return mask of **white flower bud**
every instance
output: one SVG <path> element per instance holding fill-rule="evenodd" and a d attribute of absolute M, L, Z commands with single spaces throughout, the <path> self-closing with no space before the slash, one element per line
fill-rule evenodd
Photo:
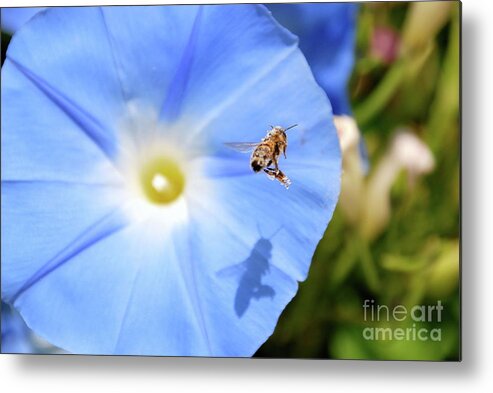
<path fill-rule="evenodd" d="M 385 228 L 388 224 L 391 215 L 390 194 L 391 188 L 401 170 L 405 169 L 408 173 L 411 187 L 419 175 L 427 174 L 433 170 L 435 163 L 433 156 L 427 145 L 422 142 L 419 138 L 409 131 L 404 130 L 397 132 L 393 140 L 390 148 L 387 153 L 383 156 L 373 174 L 368 182 L 363 215 L 361 226 L 362 235 L 369 240 L 376 238 Z"/>
<path fill-rule="evenodd" d="M 364 169 L 359 150 L 359 144 L 361 135 L 357 125 L 354 119 L 348 116 L 334 116 L 334 123 L 336 127 L 340 143 L 342 155 L 342 166 L 343 170 L 341 184 L 341 192 L 339 201 L 339 205 L 343 211 L 348 221 L 353 224 L 357 222 L 360 216 L 364 184 Z"/>

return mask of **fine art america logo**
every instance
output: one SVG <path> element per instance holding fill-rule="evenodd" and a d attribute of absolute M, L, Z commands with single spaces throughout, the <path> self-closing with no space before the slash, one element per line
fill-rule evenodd
<path fill-rule="evenodd" d="M 435 325 L 441 323 L 443 307 L 441 301 L 437 301 L 436 305 L 416 305 L 410 308 L 403 305 L 398 305 L 391 307 L 380 304 L 376 304 L 374 300 L 365 299 L 363 303 L 364 322 L 374 323 L 379 326 L 365 327 L 362 334 L 365 340 L 376 341 L 429 341 L 441 341 L 441 328 L 437 327 L 430 328 L 426 327 L 426 323 Z M 395 322 L 401 322 L 405 327 L 395 327 Z"/>

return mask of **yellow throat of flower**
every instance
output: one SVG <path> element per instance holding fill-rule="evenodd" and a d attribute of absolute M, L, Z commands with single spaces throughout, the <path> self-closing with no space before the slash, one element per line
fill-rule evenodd
<path fill-rule="evenodd" d="M 140 180 L 143 192 L 149 201 L 154 204 L 161 205 L 172 203 L 182 194 L 185 187 L 185 177 L 183 172 L 178 164 L 173 159 L 165 157 L 159 157 L 150 161 L 141 169 Z"/>

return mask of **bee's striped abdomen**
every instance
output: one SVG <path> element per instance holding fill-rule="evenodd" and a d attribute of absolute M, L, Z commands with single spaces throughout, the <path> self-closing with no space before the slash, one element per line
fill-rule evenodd
<path fill-rule="evenodd" d="M 254 172 L 258 172 L 264 168 L 268 167 L 272 162 L 272 150 L 270 146 L 266 143 L 260 143 L 253 152 L 251 158 L 251 166 Z"/>

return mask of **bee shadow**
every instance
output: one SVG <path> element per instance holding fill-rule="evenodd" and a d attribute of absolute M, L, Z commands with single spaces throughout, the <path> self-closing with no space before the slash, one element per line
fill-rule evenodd
<path fill-rule="evenodd" d="M 266 285 L 262 282 L 263 276 L 267 274 L 270 270 L 270 262 L 272 249 L 273 247 L 271 241 L 265 238 L 260 238 L 255 244 L 250 254 L 246 260 L 236 265 L 224 268 L 216 274 L 220 277 L 225 277 L 240 271 L 239 283 L 234 300 L 234 309 L 237 316 L 241 318 L 249 307 L 252 299 L 275 298 L 275 291 L 271 286 Z"/>

